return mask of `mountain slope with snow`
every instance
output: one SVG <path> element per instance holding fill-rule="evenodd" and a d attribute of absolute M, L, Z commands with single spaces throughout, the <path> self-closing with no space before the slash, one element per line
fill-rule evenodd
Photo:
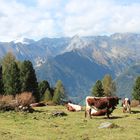
<path fill-rule="evenodd" d="M 110 73 L 114 79 L 116 78 L 124 72 L 131 66 L 136 64 L 136 63 L 140 62 L 140 34 L 130 33 L 125 33 L 123 34 L 117 33 L 110 36 L 95 36 L 83 37 L 75 36 L 71 38 L 44 38 L 36 41 L 29 39 L 20 40 L 9 42 L 0 42 L 0 55 L 1 59 L 8 51 L 13 52 L 17 59 L 22 60 L 29 59 L 33 64 L 37 72 L 38 78 L 40 80 L 44 79 L 48 80 L 53 85 L 58 79 L 62 80 L 64 84 L 68 90 L 70 96 L 78 96 L 78 95 L 82 96 L 84 90 L 84 95 L 89 94 L 91 86 L 95 83 L 96 80 L 103 78 L 104 74 Z M 130 94 L 129 91 L 125 94 Z"/>

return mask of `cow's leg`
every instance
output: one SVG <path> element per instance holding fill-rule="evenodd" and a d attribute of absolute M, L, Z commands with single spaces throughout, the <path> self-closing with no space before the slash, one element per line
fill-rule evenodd
<path fill-rule="evenodd" d="M 131 106 L 128 104 L 127 108 L 129 109 L 127 109 L 130 114 L 131 112 Z"/>
<path fill-rule="evenodd" d="M 107 109 L 107 118 L 110 119 L 109 113 L 109 109 Z"/>
<path fill-rule="evenodd" d="M 123 107 L 123 113 L 125 113 L 125 107 Z"/>
<path fill-rule="evenodd" d="M 89 115 L 89 108 L 86 107 L 85 112 L 85 117 L 86 119 L 87 115 Z"/>
<path fill-rule="evenodd" d="M 108 113 L 107 114 L 107 118 L 110 119 L 110 117 Z"/>
<path fill-rule="evenodd" d="M 87 110 L 85 110 L 85 119 L 87 115 Z"/>
<path fill-rule="evenodd" d="M 123 113 L 126 113 L 127 111 L 128 106 L 126 105 L 124 106 L 123 107 Z"/>
<path fill-rule="evenodd" d="M 85 112 L 85 117 L 86 119 L 87 115 L 91 118 L 91 109 L 86 110 L 88 109 L 86 109 Z"/>
<path fill-rule="evenodd" d="M 131 107 L 129 105 L 129 112 L 131 115 Z"/>
<path fill-rule="evenodd" d="M 89 114 L 90 120 L 92 118 L 91 115 L 91 107 L 89 110 Z"/>

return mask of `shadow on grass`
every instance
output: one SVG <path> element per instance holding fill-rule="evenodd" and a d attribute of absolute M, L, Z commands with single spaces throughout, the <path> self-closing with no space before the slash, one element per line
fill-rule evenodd
<path fill-rule="evenodd" d="M 125 117 L 119 116 L 111 116 L 110 118 L 104 117 L 104 119 L 109 119 L 107 120 L 116 119 L 121 119 Z"/>
<path fill-rule="evenodd" d="M 34 110 L 34 112 L 40 113 L 45 112 L 47 111 L 41 110 Z"/>
<path fill-rule="evenodd" d="M 103 117 L 100 116 L 99 118 L 96 116 L 95 119 L 103 119 L 109 120 L 114 119 L 121 119 L 126 117 L 124 116 L 110 116 L 110 118 L 107 118 L 107 116 Z M 94 117 L 91 118 L 94 119 Z"/>
<path fill-rule="evenodd" d="M 131 113 L 136 114 L 140 113 L 140 111 L 136 110 L 132 110 Z"/>

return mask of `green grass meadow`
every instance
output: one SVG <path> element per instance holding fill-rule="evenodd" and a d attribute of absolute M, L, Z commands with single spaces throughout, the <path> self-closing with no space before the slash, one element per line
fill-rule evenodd
<path fill-rule="evenodd" d="M 0 112 L 0 140 L 125 140 L 123 139 L 130 140 L 140 140 L 140 108 L 132 108 L 132 113 L 130 114 L 126 113 L 122 113 L 122 108 L 117 108 L 112 114 L 111 119 L 107 119 L 106 116 L 102 116 L 94 117 L 91 120 L 89 117 L 85 118 L 84 115 L 84 111 L 78 112 L 68 112 L 64 106 L 47 106 L 45 107 L 35 108 L 36 112 L 32 113 L 12 112 Z M 109 128 L 99 129 L 100 124 L 105 122 L 111 122 L 117 125 L 118 127 L 113 128 Z M 52 118 L 51 113 L 56 110 L 60 110 L 63 111 L 69 115 L 62 117 L 53 117 Z"/>

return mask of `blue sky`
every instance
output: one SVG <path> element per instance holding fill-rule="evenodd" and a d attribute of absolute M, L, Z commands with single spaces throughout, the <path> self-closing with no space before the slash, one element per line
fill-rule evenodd
<path fill-rule="evenodd" d="M 7 41 L 16 40 L 24 38 L 31 38 L 37 40 L 44 37 L 56 37 L 69 36 L 71 37 L 75 35 L 84 36 L 111 34 L 118 32 L 122 33 L 127 32 L 131 32 L 140 33 L 140 0 L 0 0 L 0 41 Z"/>

